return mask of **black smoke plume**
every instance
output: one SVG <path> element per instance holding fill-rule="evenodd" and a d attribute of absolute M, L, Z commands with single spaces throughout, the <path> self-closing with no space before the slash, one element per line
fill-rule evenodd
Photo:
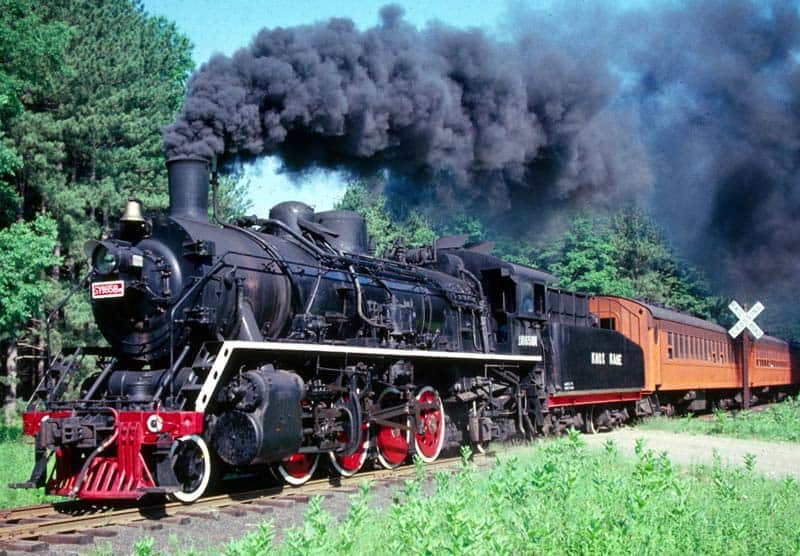
<path fill-rule="evenodd" d="M 503 32 L 491 36 L 478 30 L 457 30 L 435 22 L 420 30 L 406 23 L 398 6 L 383 7 L 378 26 L 361 32 L 347 18 L 287 29 L 266 29 L 231 57 L 216 55 L 192 77 L 182 114 L 164 133 L 165 151 L 237 159 L 277 153 L 290 171 L 324 166 L 356 173 L 384 169 L 413 187 L 435 186 L 438 195 L 469 209 L 484 208 L 509 220 L 530 222 L 543 216 L 543 209 L 583 203 L 611 207 L 626 199 L 648 202 L 678 246 L 732 294 L 773 295 L 794 300 L 800 267 L 800 21 L 796 1 L 706 0 L 657 4 L 646 9 L 616 9 L 605 4 L 569 4 L 543 14 L 516 5 Z"/>
<path fill-rule="evenodd" d="M 616 43 L 611 50 L 614 61 L 633 75 L 631 87 L 621 92 L 619 101 L 638 111 L 642 126 L 642 140 L 647 146 L 657 179 L 652 203 L 665 227 L 682 247 L 729 296 L 740 296 L 751 303 L 761 297 L 774 317 L 781 312 L 798 322 L 797 284 L 800 271 L 800 54 L 800 14 L 797 1 L 752 2 L 745 0 L 704 0 L 652 11 L 631 12 L 618 18 Z"/>
<path fill-rule="evenodd" d="M 603 202 L 619 192 L 646 190 L 651 180 L 644 153 L 625 125 L 629 125 L 608 106 L 618 84 L 601 59 L 566 57 L 556 48 L 526 36 L 512 43 L 495 40 L 478 30 L 457 30 L 437 23 L 420 30 L 403 21 L 401 8 L 391 5 L 380 10 L 380 25 L 361 33 L 348 19 L 335 19 L 315 25 L 262 30 L 247 47 L 229 57 L 217 55 L 192 76 L 185 105 L 177 122 L 164 131 L 166 153 L 245 158 L 278 153 L 289 169 L 326 167 L 358 172 L 386 169 L 411 183 L 436 183 L 441 195 L 465 203 L 486 201 L 497 211 L 509 208 L 513 199 L 539 194 L 555 200 L 578 197 Z"/>

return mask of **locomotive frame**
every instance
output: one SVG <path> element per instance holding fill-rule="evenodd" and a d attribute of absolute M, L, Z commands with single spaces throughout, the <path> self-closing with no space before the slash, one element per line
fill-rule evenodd
<path fill-rule="evenodd" d="M 269 469 L 291 486 L 306 482 L 326 459 L 335 473 L 350 477 L 370 460 L 389 469 L 414 456 L 431 463 L 446 449 L 468 441 L 479 451 L 492 441 L 526 438 L 581 427 L 590 432 L 661 411 L 657 391 L 647 386 L 650 351 L 644 350 L 640 338 L 600 327 L 586 295 L 557 289 L 551 275 L 491 256 L 491 243 L 469 244 L 465 236 L 445 237 L 426 247 L 408 249 L 401 243 L 381 258 L 369 254 L 364 219 L 348 211 L 315 212 L 303 203 L 285 202 L 273 208 L 268 219 L 250 218 L 233 225 L 208 220 L 209 162 L 192 158 L 169 160 L 170 214 L 145 219 L 137 200 L 130 201 L 115 236 L 88 244 L 95 318 L 110 346 L 101 370 L 77 388 L 77 399 L 62 399 L 87 350 L 81 348 L 54 356 L 23 417 L 24 433 L 36 438 L 36 459 L 30 481 L 17 485 L 85 499 L 137 499 L 149 494 L 167 494 L 188 503 L 203 495 L 225 469 L 264 474 Z M 47 472 L 49 458 L 56 458 L 53 473 Z"/>

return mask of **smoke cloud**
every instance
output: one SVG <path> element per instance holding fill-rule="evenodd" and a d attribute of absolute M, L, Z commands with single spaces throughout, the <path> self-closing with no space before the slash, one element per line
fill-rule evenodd
<path fill-rule="evenodd" d="M 164 131 L 165 148 L 169 156 L 184 154 L 245 158 L 278 153 L 291 171 L 320 166 L 358 172 L 387 169 L 399 178 L 418 183 L 435 182 L 443 196 L 460 199 L 464 203 L 486 202 L 496 211 L 508 209 L 513 198 L 540 193 L 556 199 L 583 197 L 600 203 L 617 195 L 646 190 L 652 181 L 644 152 L 625 120 L 614 115 L 609 103 L 619 84 L 601 59 L 565 56 L 557 47 L 527 36 L 512 42 L 497 41 L 478 30 L 458 30 L 437 23 L 420 30 L 403 21 L 401 8 L 390 4 L 380 10 L 380 25 L 361 33 L 349 19 L 336 19 L 314 25 L 262 30 L 247 47 L 230 56 L 215 56 L 191 78 L 187 98 L 178 121 Z"/>
<path fill-rule="evenodd" d="M 405 22 L 397 5 L 382 8 L 378 26 L 361 32 L 347 18 L 287 29 L 265 29 L 233 56 L 215 56 L 192 76 L 185 105 L 175 124 L 163 130 L 167 155 L 188 154 L 243 159 L 277 153 L 291 172 L 322 166 L 357 173 L 385 169 L 407 184 L 435 184 L 437 194 L 469 208 L 483 207 L 495 215 L 541 216 L 542 208 L 587 203 L 612 207 L 626 200 L 648 203 L 677 244 L 719 282 L 754 295 L 794 291 L 800 263 L 800 18 L 796 1 L 704 0 L 660 4 L 642 10 L 572 4 L 543 14 L 515 5 L 503 31 L 491 36 L 479 30 L 459 30 L 435 22 L 420 30 Z"/>
<path fill-rule="evenodd" d="M 642 141 L 646 144 L 657 177 L 653 204 L 663 223 L 680 247 L 730 294 L 750 297 L 786 298 L 796 287 L 800 263 L 800 98 L 800 15 L 797 2 L 752 2 L 744 0 L 704 0 L 652 11 L 633 12 L 618 17 L 619 38 L 612 48 L 612 59 L 630 73 L 632 85 L 620 95 L 620 102 L 638 111 L 643 122 Z M 791 300 L 797 321 L 798 299 Z M 774 301 L 770 310 L 778 310 Z"/>

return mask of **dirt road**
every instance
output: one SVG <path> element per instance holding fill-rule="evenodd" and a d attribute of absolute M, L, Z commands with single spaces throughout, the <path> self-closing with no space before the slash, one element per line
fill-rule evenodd
<path fill-rule="evenodd" d="M 800 444 L 737 439 L 725 437 L 642 430 L 631 428 L 623 428 L 612 432 L 587 435 L 583 437 L 591 447 L 601 447 L 607 440 L 612 439 L 623 453 L 633 455 L 637 438 L 645 438 L 647 447 L 657 452 L 667 451 L 672 462 L 686 465 L 695 464 L 711 464 L 714 450 L 718 452 L 723 463 L 731 465 L 743 465 L 745 455 L 749 453 L 756 455 L 755 469 L 766 475 L 779 478 L 788 474 L 800 479 Z"/>

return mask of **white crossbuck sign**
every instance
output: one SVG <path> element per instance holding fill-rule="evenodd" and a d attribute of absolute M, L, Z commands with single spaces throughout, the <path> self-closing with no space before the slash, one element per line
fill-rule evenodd
<path fill-rule="evenodd" d="M 729 331 L 731 337 L 736 338 L 746 327 L 752 333 L 756 340 L 760 339 L 764 333 L 762 329 L 755 323 L 755 319 L 764 309 L 762 302 L 758 302 L 746 312 L 735 300 L 729 304 L 729 308 L 739 320 Z"/>

